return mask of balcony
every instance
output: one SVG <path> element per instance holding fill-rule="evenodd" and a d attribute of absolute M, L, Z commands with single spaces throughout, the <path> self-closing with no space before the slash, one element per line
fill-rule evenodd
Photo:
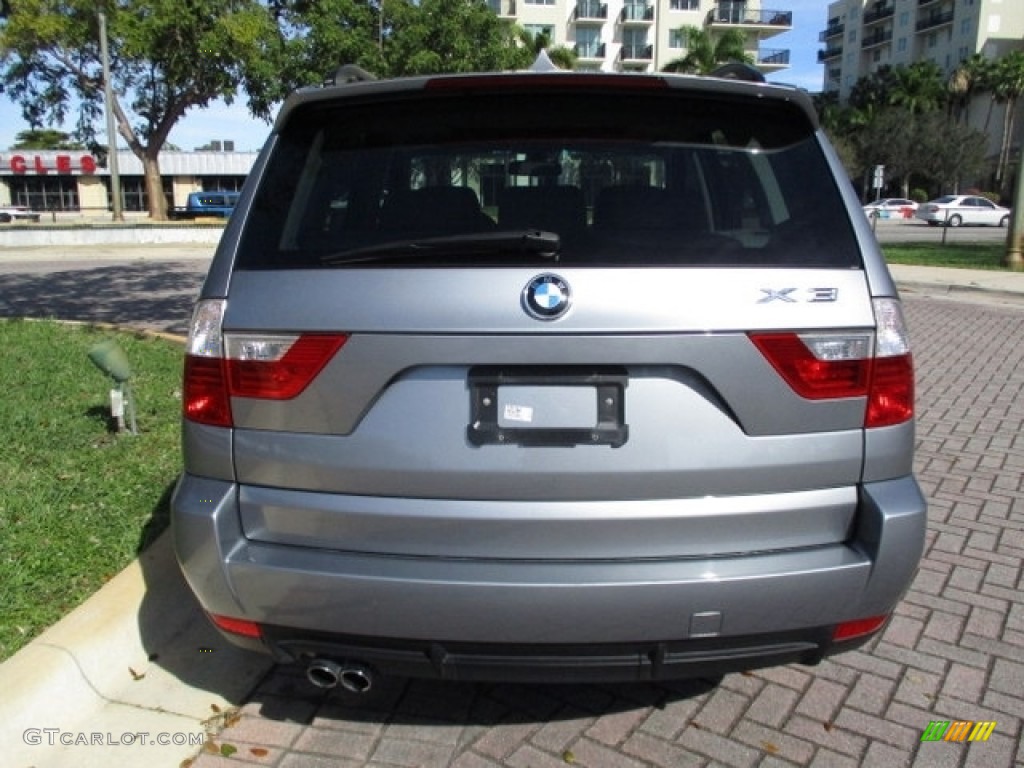
<path fill-rule="evenodd" d="M 576 5 L 573 15 L 573 21 L 579 24 L 595 23 L 600 24 L 606 20 L 608 15 L 608 9 L 607 4 L 596 2 L 592 0 L 584 0 Z"/>
<path fill-rule="evenodd" d="M 618 21 L 623 24 L 643 24 L 645 25 L 653 23 L 654 17 L 654 6 L 645 2 L 643 3 L 628 3 L 623 8 Z"/>
<path fill-rule="evenodd" d="M 620 53 L 620 58 L 624 61 L 649 61 L 653 59 L 653 45 L 647 44 L 638 45 L 634 44 L 623 44 Z"/>
<path fill-rule="evenodd" d="M 818 50 L 817 59 L 819 63 L 842 56 L 843 52 L 843 45 L 832 45 L 823 50 Z"/>
<path fill-rule="evenodd" d="M 792 11 L 762 10 L 756 10 L 748 9 L 745 2 L 722 3 L 711 10 L 706 18 L 706 26 L 739 26 L 762 30 L 766 28 L 775 28 L 776 32 L 788 31 L 792 26 Z"/>
<path fill-rule="evenodd" d="M 598 43 L 596 44 L 578 44 L 574 46 L 574 51 L 577 57 L 581 60 L 604 60 L 606 53 L 606 43 Z"/>
<path fill-rule="evenodd" d="M 869 36 L 862 39 L 862 49 L 867 49 L 885 44 L 891 42 L 894 33 L 890 30 L 880 30 Z"/>
<path fill-rule="evenodd" d="M 756 62 L 757 67 L 765 71 L 771 71 L 788 67 L 790 63 L 790 49 L 765 49 L 758 51 Z"/>
<path fill-rule="evenodd" d="M 894 8 L 893 4 L 876 3 L 872 10 L 865 13 L 862 18 L 862 25 L 867 26 L 884 20 L 890 18 L 894 15 Z"/>
<path fill-rule="evenodd" d="M 952 23 L 954 18 L 954 11 L 950 10 L 942 13 L 931 13 L 926 18 L 918 20 L 916 24 L 916 31 L 921 32 L 941 26 Z"/>
<path fill-rule="evenodd" d="M 920 7 L 929 5 L 940 2 L 942 0 L 918 0 L 918 6 Z"/>
<path fill-rule="evenodd" d="M 835 24 L 831 24 L 824 30 L 819 33 L 819 42 L 824 42 L 831 38 L 842 36 L 845 30 L 845 25 L 841 23 L 837 23 Z"/>

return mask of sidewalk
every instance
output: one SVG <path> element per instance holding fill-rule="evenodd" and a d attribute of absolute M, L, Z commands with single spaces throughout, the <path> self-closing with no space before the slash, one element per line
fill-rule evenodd
<path fill-rule="evenodd" d="M 964 296 L 974 294 L 994 300 L 1024 301 L 1024 272 L 1016 272 L 935 267 L 927 267 L 892 264 L 889 268 L 901 292 L 931 295 L 957 295 Z"/>

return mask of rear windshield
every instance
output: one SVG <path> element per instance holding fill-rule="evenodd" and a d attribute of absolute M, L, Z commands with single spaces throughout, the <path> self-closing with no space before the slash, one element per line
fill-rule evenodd
<path fill-rule="evenodd" d="M 310 105 L 293 112 L 274 149 L 247 220 L 237 267 L 270 269 L 385 266 L 500 266 L 552 262 L 592 265 L 859 267 L 860 255 L 840 195 L 807 118 L 795 106 L 782 102 L 702 95 L 672 89 L 464 92 L 453 89 Z"/>

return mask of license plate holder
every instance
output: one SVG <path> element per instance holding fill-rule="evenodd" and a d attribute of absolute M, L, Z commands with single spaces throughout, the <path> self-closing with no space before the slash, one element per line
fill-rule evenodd
<path fill-rule="evenodd" d="M 471 415 L 466 435 L 471 444 L 478 446 L 499 444 L 529 446 L 558 446 L 593 445 L 622 446 L 628 440 L 628 426 L 624 421 L 624 396 L 628 378 L 625 371 L 619 368 L 559 367 L 502 367 L 472 367 L 468 377 Z"/>

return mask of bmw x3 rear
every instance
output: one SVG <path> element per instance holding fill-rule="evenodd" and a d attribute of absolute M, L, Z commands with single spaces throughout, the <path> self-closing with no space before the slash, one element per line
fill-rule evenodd
<path fill-rule="evenodd" d="M 811 663 L 862 643 L 881 629 L 915 575 L 924 540 L 927 507 L 912 473 L 914 432 L 912 356 L 897 290 L 806 93 L 789 87 L 705 77 L 532 72 L 367 80 L 301 91 L 287 100 L 223 236 L 194 311 L 184 369 L 183 472 L 172 502 L 175 549 L 188 583 L 216 626 L 233 642 L 307 667 L 312 682 L 364 690 L 376 673 L 463 680 L 622 681 L 701 676 L 789 662 Z"/>

